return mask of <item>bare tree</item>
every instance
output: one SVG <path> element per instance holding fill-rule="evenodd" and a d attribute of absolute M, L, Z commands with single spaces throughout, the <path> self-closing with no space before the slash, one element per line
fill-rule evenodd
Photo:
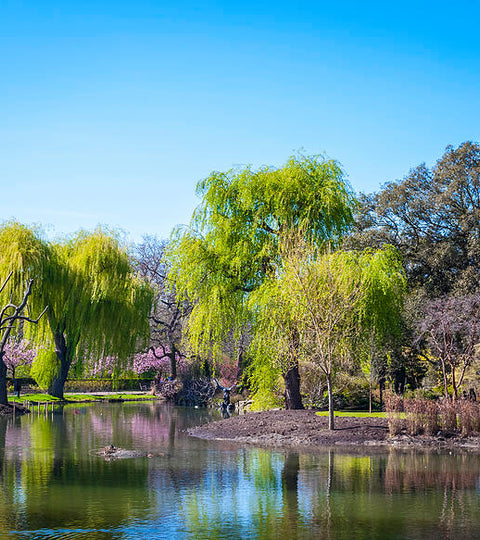
<path fill-rule="evenodd" d="M 36 319 L 30 317 L 24 314 L 27 310 L 28 297 L 30 296 L 33 282 L 33 280 L 29 280 L 26 285 L 22 300 L 16 305 L 12 299 L 1 308 L 0 315 L 0 405 L 7 405 L 8 401 L 6 380 L 7 372 L 7 367 L 4 361 L 5 348 L 12 331 L 20 324 L 27 322 L 36 324 L 48 309 L 48 305 Z M 2 293 L 12 276 L 13 272 L 11 272 L 0 288 L 0 294 Z"/>
<path fill-rule="evenodd" d="M 466 371 L 478 355 L 478 345 L 480 341 L 480 295 L 474 294 L 455 297 L 447 296 L 427 302 L 424 309 L 424 315 L 417 320 L 416 328 L 417 334 L 417 345 L 424 350 L 423 358 L 434 364 L 438 363 L 441 370 L 445 397 L 449 397 L 449 388 L 451 384 L 453 401 L 457 399 L 459 389 L 462 385 Z"/>
<path fill-rule="evenodd" d="M 177 360 L 185 355 L 182 348 L 182 331 L 184 322 L 190 313 L 191 308 L 187 303 L 178 301 L 173 288 L 168 281 L 168 269 L 165 259 L 165 254 L 168 244 L 167 240 L 161 240 L 153 236 L 145 236 L 142 243 L 136 246 L 134 264 L 140 276 L 148 280 L 154 288 L 155 292 L 154 306 L 150 317 L 151 327 L 151 344 L 150 349 L 156 358 L 168 357 L 170 361 L 171 376 L 174 380 L 177 376 Z"/>

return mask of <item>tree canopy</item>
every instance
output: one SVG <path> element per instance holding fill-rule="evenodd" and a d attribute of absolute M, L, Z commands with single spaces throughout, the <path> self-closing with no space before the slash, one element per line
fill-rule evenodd
<path fill-rule="evenodd" d="M 424 352 L 424 357 L 430 362 L 437 358 L 441 370 L 444 395 L 448 399 L 450 387 L 454 401 L 458 396 L 458 389 L 462 385 L 467 369 L 478 356 L 478 345 L 480 341 L 480 295 L 475 294 L 460 296 L 447 296 L 427 301 L 424 305 L 422 316 L 417 319 L 415 328 L 416 338 Z"/>
<path fill-rule="evenodd" d="M 35 280 L 36 287 L 31 296 L 33 310 L 41 306 L 48 305 L 47 315 L 36 325 L 26 329 L 26 335 L 40 345 L 37 357 L 33 365 L 32 373 L 42 386 L 47 386 L 52 396 L 63 397 L 64 384 L 74 357 L 78 368 L 82 367 L 82 359 L 100 355 L 116 355 L 120 360 L 135 352 L 139 338 L 148 339 L 149 328 L 148 319 L 152 302 L 152 292 L 147 283 L 134 276 L 126 249 L 115 235 L 98 229 L 92 233 L 81 231 L 70 239 L 53 243 L 43 240 L 38 232 L 18 223 L 12 222 L 4 225 L 0 230 L 0 270 L 11 269 L 14 278 L 8 292 L 18 295 L 18 288 L 25 278 L 30 277 Z"/>
<path fill-rule="evenodd" d="M 387 183 L 379 193 L 362 197 L 353 242 L 364 246 L 377 247 L 385 243 L 395 245 L 402 255 L 411 289 L 420 289 L 430 297 L 438 297 L 451 292 L 465 294 L 476 292 L 480 286 L 480 145 L 472 142 L 465 142 L 456 148 L 449 146 L 433 168 L 428 168 L 424 163 L 415 168 L 403 180 Z"/>
<path fill-rule="evenodd" d="M 193 216 L 190 228 L 177 229 L 173 234 L 170 251 L 171 277 L 180 298 L 188 298 L 192 305 L 187 332 L 187 338 L 194 353 L 204 357 L 220 355 L 222 341 L 233 330 L 233 338 L 238 338 L 247 321 L 251 322 L 251 312 L 247 304 L 248 296 L 259 287 L 278 262 L 280 255 L 279 247 L 282 236 L 291 230 L 303 230 L 307 240 L 315 244 L 338 241 L 351 226 L 354 198 L 338 162 L 318 156 L 292 156 L 282 168 L 265 167 L 257 170 L 247 167 L 243 169 L 212 173 L 197 185 L 197 194 L 203 199 Z"/>
<path fill-rule="evenodd" d="M 133 260 L 134 265 L 140 277 L 148 281 L 155 293 L 153 309 L 150 318 L 151 335 L 149 352 L 144 353 L 145 358 L 152 357 L 158 362 L 167 357 L 170 362 L 170 375 L 174 380 L 177 376 L 177 361 L 185 356 L 182 345 L 182 331 L 184 323 L 190 312 L 190 305 L 184 298 L 182 302 L 176 298 L 175 287 L 170 284 L 168 278 L 168 262 L 165 256 L 168 244 L 166 240 L 160 240 L 156 237 L 146 236 L 140 244 L 136 245 Z"/>
<path fill-rule="evenodd" d="M 279 371 L 283 370 L 282 362 L 296 360 L 300 357 L 316 364 L 324 374 L 328 386 L 330 418 L 329 425 L 333 430 L 333 387 L 337 370 L 346 364 L 358 365 L 362 357 L 362 350 L 367 350 L 372 335 L 378 344 L 400 331 L 401 312 L 404 290 L 404 276 L 402 267 L 394 249 L 390 247 L 380 250 L 351 251 L 322 249 L 306 244 L 297 238 L 287 241 L 281 265 L 252 296 L 259 322 L 253 344 L 254 363 L 252 381 L 255 392 L 254 397 L 262 399 L 263 380 L 270 364 Z"/>

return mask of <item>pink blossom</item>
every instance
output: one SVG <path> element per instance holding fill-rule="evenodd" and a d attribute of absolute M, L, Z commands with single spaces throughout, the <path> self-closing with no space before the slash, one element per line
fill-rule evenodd
<path fill-rule="evenodd" d="M 5 347 L 3 360 L 8 369 L 13 371 L 22 366 L 31 366 L 36 356 L 36 349 L 34 349 L 29 341 L 25 340 L 21 340 L 20 342 L 7 343 Z"/>

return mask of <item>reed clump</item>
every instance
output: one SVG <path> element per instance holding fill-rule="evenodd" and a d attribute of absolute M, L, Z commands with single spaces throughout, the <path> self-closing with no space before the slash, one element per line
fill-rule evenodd
<path fill-rule="evenodd" d="M 385 410 L 387 414 L 388 423 L 389 431 L 390 435 L 397 435 L 401 433 L 404 428 L 405 421 L 403 417 L 404 407 L 404 399 L 403 397 L 393 393 L 389 393 L 385 395 Z"/>
<path fill-rule="evenodd" d="M 405 413 L 406 425 L 406 429 L 407 433 L 414 436 L 423 433 L 423 422 L 424 404 L 424 400 L 416 399 L 405 399 L 404 405 Z"/>
<path fill-rule="evenodd" d="M 442 431 L 449 432 L 454 432 L 458 429 L 457 414 L 457 408 L 455 402 L 449 399 L 444 399 L 438 403 L 440 419 Z"/>
<path fill-rule="evenodd" d="M 424 434 L 431 436 L 460 434 L 465 437 L 480 433 L 480 404 L 475 401 L 464 399 L 456 401 L 449 399 L 438 401 L 421 398 L 406 398 L 393 394 L 388 394 L 385 399 L 385 408 L 387 415 L 390 435 L 397 435 L 403 432 L 413 436 Z"/>
<path fill-rule="evenodd" d="M 461 430 L 462 436 L 469 436 L 476 432 L 480 432 L 480 409 L 477 403 L 470 400 L 462 400 L 457 403 L 458 422 Z"/>
<path fill-rule="evenodd" d="M 439 413 L 438 402 L 431 400 L 422 400 L 423 416 L 423 429 L 425 434 L 431 436 L 436 435 L 440 431 L 439 418 Z"/>

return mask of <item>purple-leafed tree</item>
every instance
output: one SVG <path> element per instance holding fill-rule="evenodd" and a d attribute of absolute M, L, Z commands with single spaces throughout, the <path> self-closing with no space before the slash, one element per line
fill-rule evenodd
<path fill-rule="evenodd" d="M 431 355 L 438 361 L 441 371 L 445 397 L 449 397 L 449 385 L 451 385 L 453 401 L 457 399 L 458 391 L 462 384 L 467 368 L 471 365 L 477 354 L 477 346 L 480 341 L 480 295 L 466 295 L 457 297 L 447 296 L 426 302 L 423 317 L 418 320 L 416 325 L 417 337 L 417 342 L 424 350 L 424 356 L 427 360 L 432 361 Z"/>

